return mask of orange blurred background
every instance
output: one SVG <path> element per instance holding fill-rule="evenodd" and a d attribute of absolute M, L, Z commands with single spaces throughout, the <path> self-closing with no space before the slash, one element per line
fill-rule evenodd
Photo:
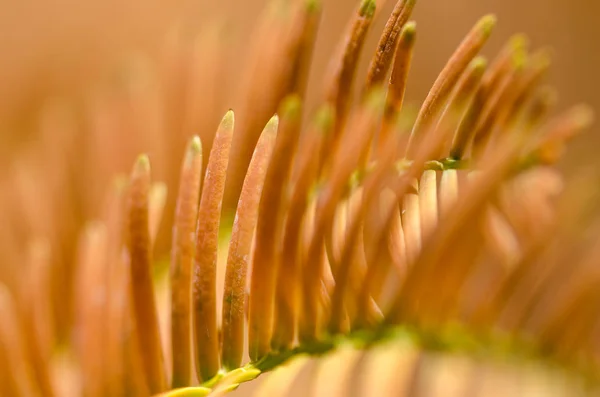
<path fill-rule="evenodd" d="M 26 144 L 35 138 L 27 135 L 27 127 L 31 127 L 32 115 L 40 108 L 42 98 L 49 95 L 69 96 L 84 92 L 112 71 L 131 53 L 156 54 L 165 35 L 177 22 L 184 25 L 186 30 L 192 33 L 217 20 L 226 24 L 227 55 L 231 60 L 229 68 L 233 84 L 240 75 L 235 69 L 244 67 L 243 59 L 248 37 L 267 0 L 222 0 L 217 2 L 204 0 L 147 1 L 133 0 L 122 1 L 20 0 L 3 5 L 0 15 L 0 52 L 4 54 L 0 70 L 0 150 L 3 170 L 17 153 L 14 143 Z M 600 3 L 590 0 L 559 1 L 555 0 L 456 0 L 451 2 L 442 0 L 420 0 L 413 17 L 418 23 L 419 40 L 409 87 L 409 98 L 419 100 L 423 98 L 434 77 L 469 26 L 482 14 L 493 12 L 499 17 L 499 26 L 488 48 L 490 54 L 512 33 L 525 32 L 535 46 L 548 45 L 555 51 L 550 83 L 558 88 L 562 105 L 583 101 L 597 108 L 600 103 L 600 90 L 594 74 L 600 69 L 600 54 L 597 50 L 600 30 L 596 17 L 600 11 Z M 324 0 L 324 9 L 311 76 L 312 85 L 318 84 L 327 60 L 355 6 L 356 0 Z M 371 48 L 394 2 L 387 0 L 381 8 L 376 26 L 372 29 Z M 577 149 L 585 150 L 589 146 L 580 144 Z"/>

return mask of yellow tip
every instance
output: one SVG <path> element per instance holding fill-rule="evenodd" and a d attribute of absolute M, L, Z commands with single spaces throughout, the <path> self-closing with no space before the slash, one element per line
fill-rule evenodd
<path fill-rule="evenodd" d="M 529 41 L 528 37 L 524 34 L 515 34 L 517 35 L 512 36 L 509 41 L 509 45 L 512 49 L 514 51 L 525 51 L 529 45 Z"/>
<path fill-rule="evenodd" d="M 412 41 L 415 39 L 416 33 L 416 29 L 417 25 L 415 21 L 410 21 L 405 24 L 405 25 L 402 30 L 401 35 L 401 40 L 406 41 Z"/>
<path fill-rule="evenodd" d="M 483 56 L 476 56 L 471 63 L 471 67 L 475 70 L 478 71 L 482 71 L 486 69 L 488 65 L 488 59 Z"/>
<path fill-rule="evenodd" d="M 202 149 L 202 145 L 201 140 L 199 136 L 196 135 L 191 139 L 189 148 L 191 153 L 194 155 L 201 153 Z"/>
<path fill-rule="evenodd" d="M 224 116 L 221 122 L 221 127 L 225 129 L 232 129 L 234 128 L 235 118 L 233 110 L 230 109 Z"/>
<path fill-rule="evenodd" d="M 270 130 L 276 132 L 278 128 L 279 122 L 279 118 L 277 114 L 276 114 L 271 117 L 271 118 L 267 123 L 265 127 L 265 130 Z"/>
<path fill-rule="evenodd" d="M 385 104 L 386 97 L 386 93 L 382 87 L 373 87 L 371 91 L 367 93 L 366 104 L 369 108 L 376 112 L 383 111 Z"/>
<path fill-rule="evenodd" d="M 376 4 L 375 0 L 363 0 L 360 6 L 359 10 L 359 14 L 361 17 L 365 17 L 369 18 L 373 17 L 374 14 L 376 9 Z"/>
<path fill-rule="evenodd" d="M 513 68 L 517 70 L 522 70 L 529 62 L 529 55 L 526 51 L 524 47 L 519 49 L 515 49 L 515 51 L 513 52 L 511 60 Z"/>
<path fill-rule="evenodd" d="M 493 14 L 489 14 L 480 19 L 477 25 L 478 27 L 482 32 L 485 36 L 489 36 L 493 30 L 496 25 L 497 21 L 497 17 Z"/>
<path fill-rule="evenodd" d="M 323 133 L 327 134 L 333 125 L 334 115 L 335 112 L 332 106 L 328 105 L 323 105 L 317 112 L 315 116 L 314 122 L 317 128 Z"/>
<path fill-rule="evenodd" d="M 198 135 L 193 136 L 188 145 L 184 160 L 184 167 L 192 167 L 196 159 L 200 159 L 201 164 L 202 148 L 202 144 L 200 139 Z"/>
<path fill-rule="evenodd" d="M 147 154 L 140 154 L 137 158 L 134 167 L 134 172 L 135 174 L 146 173 L 150 171 L 150 162 L 149 158 Z"/>
<path fill-rule="evenodd" d="M 302 101 L 300 96 L 296 94 L 293 94 L 286 97 L 283 101 L 280 108 L 280 113 L 284 119 L 289 118 L 297 119 L 301 117 L 301 113 Z"/>
<path fill-rule="evenodd" d="M 321 8 L 321 1 L 319 0 L 306 0 L 305 6 L 308 13 L 314 13 L 320 10 Z"/>

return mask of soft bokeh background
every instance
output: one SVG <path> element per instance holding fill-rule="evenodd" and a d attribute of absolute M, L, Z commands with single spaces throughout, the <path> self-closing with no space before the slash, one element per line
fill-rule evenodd
<path fill-rule="evenodd" d="M 266 0 L 221 0 L 217 2 L 204 0 L 149 1 L 131 0 L 123 1 L 21 0 L 4 4 L 0 16 L 0 50 L 3 54 L 0 72 L 0 147 L 2 170 L 18 152 L 13 144 L 17 142 L 25 144 L 36 138 L 26 134 L 26 128 L 43 95 L 69 95 L 83 92 L 116 67 L 132 51 L 155 55 L 167 31 L 180 22 L 191 32 L 201 30 L 203 26 L 218 20 L 226 23 L 225 33 L 228 37 L 227 55 L 231 57 L 230 67 L 233 81 L 240 75 L 233 69 L 244 68 L 243 59 L 249 33 Z M 419 41 L 409 95 L 416 100 L 423 97 L 440 67 L 471 23 L 484 13 L 495 12 L 501 22 L 489 48 L 494 50 L 512 32 L 526 32 L 535 45 L 549 45 L 554 51 L 554 64 L 550 82 L 560 90 L 561 105 L 583 100 L 597 109 L 600 104 L 600 90 L 595 75 L 600 68 L 600 54 L 597 50 L 600 30 L 596 17 L 600 11 L 600 3 L 592 0 L 457 0 L 450 2 L 442 0 L 421 0 L 414 15 L 419 27 Z M 352 0 L 324 0 L 324 14 L 319 36 L 312 76 L 313 85 L 319 82 L 327 59 L 356 3 Z M 386 0 L 377 23 L 380 28 L 395 1 Z M 589 145 L 578 145 L 582 151 Z"/>
<path fill-rule="evenodd" d="M 268 0 L 178 0 L 170 1 L 148 0 L 21 0 L 3 3 L 0 15 L 0 165 L 0 203 L 4 217 L 0 229 L 0 281 L 14 285 L 28 257 L 31 243 L 40 241 L 49 246 L 58 267 L 57 293 L 70 281 L 70 260 L 75 250 L 77 233 L 83 220 L 98 216 L 111 174 L 128 171 L 136 153 L 150 151 L 157 179 L 169 179 L 178 167 L 183 139 L 170 131 L 169 111 L 159 112 L 158 97 L 166 98 L 166 106 L 177 111 L 180 104 L 176 84 L 156 86 L 151 76 L 159 74 L 178 77 L 181 63 L 173 62 L 179 55 L 169 54 L 173 40 L 193 41 L 200 34 L 199 44 L 189 59 L 196 59 L 203 97 L 197 114 L 222 114 L 227 108 L 236 106 L 236 88 L 242 85 L 252 29 Z M 559 109 L 583 101 L 600 110 L 600 89 L 596 76 L 600 68 L 600 26 L 597 21 L 600 3 L 593 0 L 420 0 L 413 18 L 418 22 L 417 46 L 409 85 L 408 100 L 421 101 L 456 45 L 479 17 L 491 11 L 498 15 L 500 23 L 485 53 L 493 55 L 512 33 L 524 32 L 530 37 L 533 47 L 549 45 L 553 50 L 553 67 L 548 82 L 560 91 Z M 309 109 L 315 105 L 328 60 L 357 2 L 353 0 L 323 0 L 324 7 L 307 94 Z M 591 159 L 600 140 L 598 134 L 593 131 L 575 142 L 564 166 L 569 171 Z M 395 0 L 387 0 L 382 6 L 376 23 L 372 30 L 358 78 L 363 78 L 368 58 Z M 125 74 L 128 85 L 124 99 L 105 87 L 115 85 Z M 216 64 L 225 77 L 211 82 L 211 55 L 222 54 Z M 211 34 L 219 36 L 220 51 L 206 50 L 202 40 Z M 194 120 L 191 126 L 211 128 L 218 120 Z M 126 123 L 114 123 L 114 108 L 119 108 Z M 94 157 L 98 153 L 114 153 L 101 159 Z"/>

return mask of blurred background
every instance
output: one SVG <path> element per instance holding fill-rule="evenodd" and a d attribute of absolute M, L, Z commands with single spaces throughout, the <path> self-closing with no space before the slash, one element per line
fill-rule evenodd
<path fill-rule="evenodd" d="M 208 25 L 220 23 L 227 57 L 228 85 L 233 85 L 239 80 L 250 33 L 267 0 L 221 0 L 217 2 L 204 0 L 147 1 L 133 0 L 124 1 L 22 0 L 4 5 L 0 18 L 0 49 L 4 55 L 0 70 L 0 146 L 3 170 L 19 152 L 20 145 L 31 144 L 37 138 L 26 133 L 31 127 L 32 115 L 38 112 L 45 97 L 52 96 L 71 97 L 84 94 L 118 67 L 134 52 L 157 58 L 166 35 L 177 26 L 182 27 L 190 36 L 202 32 Z M 562 105 L 582 100 L 597 108 L 600 103 L 600 91 L 593 75 L 600 67 L 600 54 L 597 50 L 600 28 L 595 17 L 600 11 L 600 3 L 590 0 L 458 0 L 451 2 L 440 0 L 420 0 L 414 16 L 419 26 L 419 43 L 411 79 L 409 98 L 417 100 L 423 98 L 436 74 L 471 23 L 483 14 L 493 12 L 499 17 L 500 23 L 488 49 L 490 54 L 512 33 L 525 32 L 535 46 L 549 46 L 555 51 L 550 82 L 558 88 Z M 324 0 L 324 9 L 311 76 L 312 85 L 319 84 L 327 60 L 357 2 L 353 0 Z M 386 0 L 380 8 L 380 15 L 371 35 L 371 49 L 393 5 L 394 0 Z"/>
<path fill-rule="evenodd" d="M 253 70 L 250 54 L 253 34 L 268 0 L 175 0 L 171 1 L 149 0 L 21 0 L 3 3 L 0 15 L 0 110 L 0 202 L 3 212 L 0 230 L 0 281 L 14 288 L 31 257 L 48 251 L 57 267 L 55 296 L 60 297 L 72 277 L 70 267 L 82 223 L 101 214 L 107 188 L 116 173 L 127 173 L 137 153 L 150 152 L 155 180 L 164 180 L 173 193 L 185 140 L 193 133 L 202 134 L 205 147 L 210 146 L 210 134 L 227 108 L 238 109 L 241 92 Z M 417 22 L 417 46 L 408 89 L 408 101 L 422 101 L 440 69 L 475 20 L 491 11 L 499 17 L 499 26 L 484 53 L 492 55 L 512 34 L 522 32 L 530 38 L 532 47 L 550 46 L 553 53 L 553 66 L 547 82 L 559 91 L 559 109 L 583 101 L 600 110 L 600 89 L 596 75 L 600 69 L 600 26 L 597 20 L 600 2 L 589 0 L 420 0 L 413 17 Z M 358 1 L 350 0 L 323 0 L 323 13 L 310 74 L 307 102 L 308 112 L 317 105 L 326 65 Z M 575 142 L 563 166 L 568 172 L 592 157 L 600 139 L 595 130 Z M 363 80 L 367 63 L 395 0 L 387 0 L 381 4 L 357 77 Z M 164 227 L 166 235 L 159 243 L 158 251 L 167 252 L 169 228 Z M 69 315 L 57 313 L 59 323 Z M 172 193 L 166 212 L 172 212 Z"/>

